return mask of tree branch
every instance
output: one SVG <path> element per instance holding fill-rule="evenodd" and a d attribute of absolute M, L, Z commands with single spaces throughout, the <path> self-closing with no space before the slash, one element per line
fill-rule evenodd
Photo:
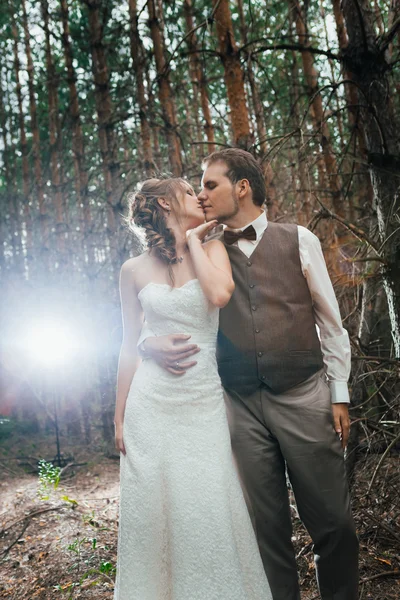
<path fill-rule="evenodd" d="M 318 202 L 322 208 L 313 219 L 330 218 L 335 219 L 343 225 L 357 237 L 361 241 L 366 242 L 376 253 L 379 258 L 381 258 L 380 256 L 379 249 L 376 245 L 374 241 L 361 229 L 345 219 L 334 213 L 324 206 L 317 196 L 316 198 Z"/>
<path fill-rule="evenodd" d="M 382 35 L 379 41 L 379 46 L 380 52 L 384 52 L 393 40 L 397 33 L 400 28 L 400 17 L 398 17 L 394 22 L 391 27 L 386 33 Z"/>
<path fill-rule="evenodd" d="M 382 465 L 384 460 L 389 453 L 390 451 L 396 444 L 400 439 L 400 435 L 399 433 L 392 441 L 386 449 L 385 451 L 382 455 L 374 472 L 372 477 L 367 491 L 367 496 L 370 492 L 372 487 L 378 473 Z"/>
<path fill-rule="evenodd" d="M 266 45 L 256 49 L 251 52 L 251 56 L 265 51 L 266 50 L 289 50 L 303 52 L 309 52 L 312 54 L 325 56 L 333 60 L 341 61 L 342 60 L 341 56 L 330 51 L 303 45 L 299 44 L 280 43 L 278 44 Z M 239 52 L 243 50 L 243 46 L 239 51 Z"/>

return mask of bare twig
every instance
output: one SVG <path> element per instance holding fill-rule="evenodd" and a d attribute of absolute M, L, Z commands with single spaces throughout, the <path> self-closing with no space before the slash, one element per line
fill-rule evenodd
<path fill-rule="evenodd" d="M 350 222 L 329 210 L 319 199 L 317 196 L 316 198 L 322 209 L 319 211 L 318 216 L 321 218 L 331 218 L 339 222 L 352 232 L 355 237 L 362 241 L 366 242 L 376 253 L 379 258 L 379 249 L 373 240 L 368 236 L 366 232 Z"/>
<path fill-rule="evenodd" d="M 400 535 L 398 534 L 390 527 L 380 519 L 376 518 L 375 516 L 366 511 L 362 513 L 366 516 L 380 527 L 386 531 L 393 537 L 400 542 Z"/>
<path fill-rule="evenodd" d="M 398 434 L 392 441 L 386 449 L 384 453 L 382 455 L 374 472 L 372 477 L 367 491 L 367 496 L 370 492 L 372 487 L 381 466 L 382 466 L 383 462 L 390 451 L 400 439 L 400 434 Z"/>
<path fill-rule="evenodd" d="M 384 52 L 386 49 L 390 44 L 400 28 L 400 17 L 398 17 L 394 22 L 388 31 L 382 36 L 379 44 L 379 48 L 381 52 Z"/>
<path fill-rule="evenodd" d="M 33 518 L 37 516 L 48 512 L 61 510 L 61 509 L 70 507 L 71 506 L 67 503 L 64 504 L 55 506 L 56 507 L 46 507 L 32 512 L 26 515 L 22 518 L 18 520 L 3 528 L 0 532 L 0 537 L 3 536 L 6 531 L 11 529 L 20 523 Z"/>
<path fill-rule="evenodd" d="M 0 467 L 12 474 L 14 475 L 18 475 L 17 473 L 5 465 L 4 464 L 0 464 Z"/>
<path fill-rule="evenodd" d="M 213 22 L 215 14 L 222 0 L 218 0 L 216 4 L 213 8 L 211 12 L 203 22 L 196 26 L 186 34 L 181 39 L 173 51 L 172 51 L 170 56 L 164 67 L 162 75 L 165 75 L 168 69 L 170 64 L 179 48 L 184 42 L 184 41 L 190 37 L 198 30 L 205 27 L 209 24 Z M 197 49 L 196 54 L 202 52 Z"/>
<path fill-rule="evenodd" d="M 351 356 L 352 360 L 359 361 L 363 360 L 364 361 L 387 363 L 395 365 L 399 368 L 400 368 L 400 364 L 398 359 L 393 359 L 388 357 L 366 356 Z"/>
<path fill-rule="evenodd" d="M 395 570 L 384 572 L 367 577 L 361 580 L 360 583 L 362 584 L 375 579 L 388 576 L 400 576 L 400 570 L 396 569 Z"/>
<path fill-rule="evenodd" d="M 61 467 L 60 473 L 60 477 L 64 474 L 67 469 L 74 467 L 82 466 L 87 465 L 87 462 L 77 463 L 72 462 L 70 463 L 69 463 L 62 468 Z"/>
<path fill-rule="evenodd" d="M 28 527 L 30 523 L 30 519 L 26 519 L 22 529 L 18 535 L 14 540 L 3 552 L 3 559 L 14 546 L 19 540 L 25 531 Z"/>

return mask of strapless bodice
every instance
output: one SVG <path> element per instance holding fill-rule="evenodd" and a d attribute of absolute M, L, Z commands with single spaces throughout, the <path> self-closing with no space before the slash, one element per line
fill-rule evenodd
<path fill-rule="evenodd" d="M 157 336 L 175 333 L 182 333 L 191 335 L 190 342 L 202 345 L 213 345 L 215 350 L 218 326 L 219 309 L 211 304 L 204 294 L 198 279 L 192 279 L 180 287 L 172 287 L 167 284 L 163 284 L 150 282 L 139 292 L 138 296 L 143 308 L 145 319 L 153 333 Z"/>

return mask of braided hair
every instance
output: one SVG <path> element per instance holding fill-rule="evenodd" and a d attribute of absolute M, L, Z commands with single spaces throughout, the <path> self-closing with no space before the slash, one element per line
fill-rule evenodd
<path fill-rule="evenodd" d="M 167 264 L 170 270 L 171 265 L 177 263 L 176 244 L 175 236 L 172 230 L 167 227 L 166 218 L 166 211 L 159 205 L 158 198 L 164 198 L 169 200 L 172 211 L 177 214 L 179 205 L 177 195 L 185 190 L 185 181 L 180 178 L 166 178 L 162 179 L 152 178 L 144 181 L 140 189 L 131 196 L 129 200 L 129 214 L 128 218 L 132 227 L 141 227 L 144 231 L 147 244 L 150 254 L 153 250 L 157 257 Z"/>

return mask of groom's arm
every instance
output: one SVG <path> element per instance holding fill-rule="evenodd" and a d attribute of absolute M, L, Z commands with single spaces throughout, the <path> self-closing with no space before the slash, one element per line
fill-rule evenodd
<path fill-rule="evenodd" d="M 333 287 L 326 265 L 319 239 L 310 231 L 302 226 L 298 226 L 300 256 L 302 269 L 311 293 L 315 321 L 319 329 L 321 348 L 326 373 L 330 389 L 335 428 L 342 440 L 343 446 L 347 444 L 349 429 L 348 405 L 350 401 L 348 389 L 348 382 L 351 366 L 351 353 L 349 337 L 347 332 L 343 327 L 339 307 Z"/>
<path fill-rule="evenodd" d="M 177 375 L 182 375 L 197 363 L 196 361 L 182 362 L 197 353 L 200 349 L 196 344 L 189 344 L 188 341 L 191 336 L 184 334 L 173 334 L 160 336 L 156 336 L 149 326 L 146 321 L 143 326 L 139 337 L 138 344 L 139 353 L 144 359 L 149 357 L 153 359 L 162 367 L 171 373 Z"/>

